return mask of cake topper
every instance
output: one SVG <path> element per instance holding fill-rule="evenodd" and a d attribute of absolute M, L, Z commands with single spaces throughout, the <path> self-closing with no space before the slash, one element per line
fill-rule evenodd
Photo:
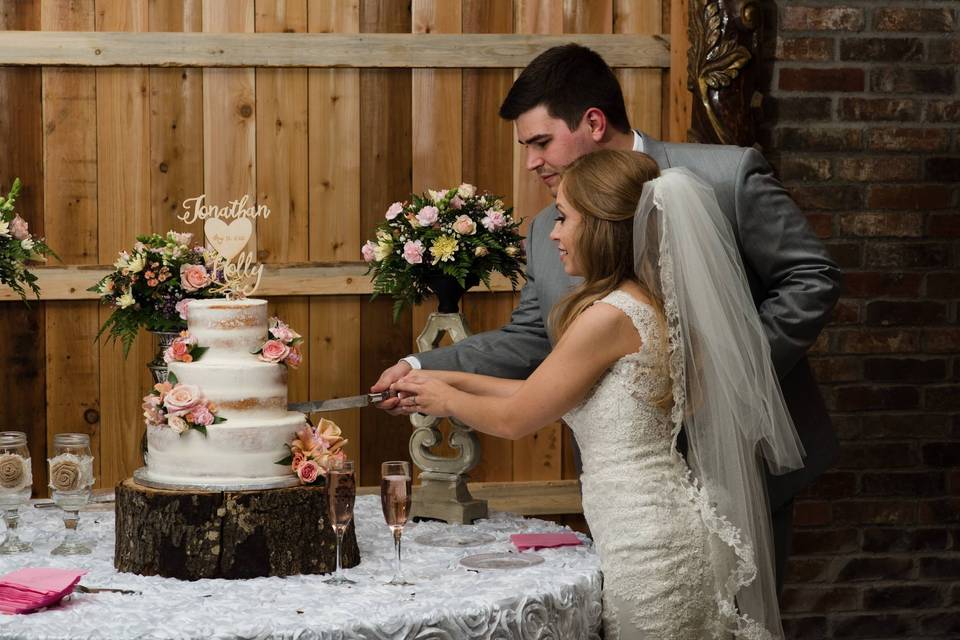
<path fill-rule="evenodd" d="M 186 199 L 182 204 L 185 211 L 177 217 L 187 224 L 192 224 L 198 220 L 204 220 L 204 231 L 207 243 L 212 248 L 211 271 L 217 275 L 211 289 L 230 299 L 244 298 L 252 295 L 259 286 L 264 266 L 255 262 L 255 251 L 243 252 L 254 230 L 253 220 L 259 217 L 268 218 L 271 210 L 265 205 L 252 203 L 249 196 L 245 194 L 238 200 L 230 200 L 228 206 L 221 207 L 205 204 L 206 194 Z"/>

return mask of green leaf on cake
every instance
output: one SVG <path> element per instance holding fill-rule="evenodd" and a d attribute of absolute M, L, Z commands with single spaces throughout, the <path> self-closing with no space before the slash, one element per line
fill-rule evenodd
<path fill-rule="evenodd" d="M 167 380 L 170 384 L 175 385 L 179 382 L 177 376 L 171 371 L 169 371 L 168 374 Z"/>

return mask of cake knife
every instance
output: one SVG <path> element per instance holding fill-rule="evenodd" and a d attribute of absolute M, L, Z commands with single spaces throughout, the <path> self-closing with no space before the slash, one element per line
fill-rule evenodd
<path fill-rule="evenodd" d="M 389 390 L 378 393 L 372 393 L 355 396 L 329 399 L 320 401 L 312 401 L 300 403 L 292 403 L 288 404 L 288 409 L 294 411 L 299 411 L 305 413 L 326 412 L 354 408 L 360 408 L 368 406 L 370 404 L 376 404 L 396 395 L 396 392 Z"/>

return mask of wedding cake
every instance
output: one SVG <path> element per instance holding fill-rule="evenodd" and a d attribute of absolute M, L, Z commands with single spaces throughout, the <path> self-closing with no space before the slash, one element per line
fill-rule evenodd
<path fill-rule="evenodd" d="M 147 441 L 146 466 L 136 478 L 140 482 L 164 488 L 254 489 L 293 486 L 299 482 L 290 465 L 276 463 L 290 455 L 286 445 L 305 424 L 304 414 L 287 410 L 287 365 L 256 355 L 268 339 L 267 301 L 254 299 L 209 299 L 191 301 L 187 308 L 187 346 L 197 346 L 203 355 L 194 359 L 187 356 L 168 363 L 172 381 L 158 393 L 152 409 L 145 403 L 147 422 Z M 192 414 L 181 410 L 178 422 L 176 409 L 192 402 Z M 151 419 L 151 410 L 162 419 Z"/>

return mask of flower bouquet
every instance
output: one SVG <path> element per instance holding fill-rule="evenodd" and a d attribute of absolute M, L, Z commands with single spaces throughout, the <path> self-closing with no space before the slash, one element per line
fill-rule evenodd
<path fill-rule="evenodd" d="M 348 441 L 342 437 L 340 428 L 332 421 L 322 418 L 315 427 L 307 422 L 302 430 L 297 432 L 296 437 L 291 443 L 286 445 L 291 454 L 275 464 L 288 465 L 298 474 L 301 484 L 312 485 L 324 482 L 327 474 L 334 463 L 345 459 L 345 453 L 342 448 Z"/>
<path fill-rule="evenodd" d="M 25 287 L 29 287 L 33 294 L 39 298 L 39 288 L 36 283 L 37 277 L 25 268 L 25 262 L 46 262 L 46 256 L 57 256 L 45 243 L 43 238 L 35 238 L 30 234 L 27 222 L 15 212 L 14 205 L 22 186 L 20 180 L 16 177 L 6 197 L 0 195 L 0 284 L 7 285 L 26 302 Z"/>
<path fill-rule="evenodd" d="M 374 295 L 389 294 L 395 299 L 393 310 L 395 320 L 404 307 L 418 303 L 436 291 L 436 282 L 443 277 L 454 280 L 462 291 L 481 281 L 489 288 L 491 272 L 499 272 L 509 279 L 515 289 L 522 274 L 524 256 L 519 228 L 520 222 L 512 217 L 511 212 L 497 196 L 477 193 L 476 186 L 462 183 L 458 188 L 412 195 L 409 202 L 395 202 L 386 211 L 385 220 L 378 225 L 375 240 L 367 241 L 362 248 L 363 259 L 369 264 L 368 273 L 373 272 Z"/>
<path fill-rule="evenodd" d="M 106 331 L 113 340 L 121 339 L 126 357 L 141 327 L 154 331 L 178 332 L 186 328 L 186 305 L 190 300 L 216 297 L 212 289 L 217 277 L 213 264 L 213 254 L 200 246 L 189 246 L 193 234 L 170 231 L 165 235 L 156 234 L 139 236 L 132 252 L 122 251 L 114 265 L 115 269 L 87 291 L 99 293 L 102 303 L 116 307 L 97 334 L 98 338 Z"/>

